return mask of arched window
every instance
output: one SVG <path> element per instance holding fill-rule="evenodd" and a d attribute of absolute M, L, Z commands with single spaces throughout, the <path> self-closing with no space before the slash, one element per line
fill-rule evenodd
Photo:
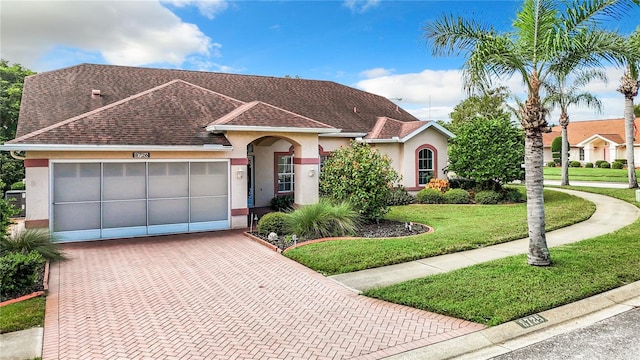
<path fill-rule="evenodd" d="M 437 151 L 433 146 L 429 145 L 423 145 L 416 150 L 416 186 L 424 186 L 428 183 L 431 178 L 437 177 L 436 165 L 437 163 Z"/>

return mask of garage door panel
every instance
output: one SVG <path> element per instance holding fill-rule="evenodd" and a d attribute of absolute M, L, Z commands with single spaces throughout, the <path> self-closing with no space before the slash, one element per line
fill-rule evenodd
<path fill-rule="evenodd" d="M 223 197 L 215 197 L 195 198 L 191 199 L 191 222 L 199 222 L 228 220 L 228 200 L 226 196 Z"/>
<path fill-rule="evenodd" d="M 191 163 L 190 185 L 191 186 L 190 195 L 195 197 L 202 196 L 222 196 L 227 195 L 228 189 L 228 176 L 226 163 Z"/>
<path fill-rule="evenodd" d="M 149 175 L 148 179 L 149 193 L 149 198 L 162 198 L 185 197 L 189 195 L 189 188 L 188 163 L 149 163 Z"/>
<path fill-rule="evenodd" d="M 54 181 L 56 185 L 54 189 L 53 198 L 54 203 L 81 201 L 100 201 L 100 179 L 101 173 L 100 168 L 100 164 L 93 164 L 64 163 L 58 164 L 54 167 Z"/>
<path fill-rule="evenodd" d="M 146 214 L 146 200 L 138 200 L 134 201 L 123 201 L 107 202 L 103 203 L 103 228 L 118 228 L 125 227 L 146 226 L 147 221 Z"/>
<path fill-rule="evenodd" d="M 155 225 L 170 224 L 185 223 L 189 223 L 189 200 L 185 198 L 183 199 L 171 199 L 149 200 L 148 210 L 149 212 L 149 225 Z"/>
<path fill-rule="evenodd" d="M 105 163 L 103 166 L 103 172 L 104 176 L 103 183 L 103 200 L 146 199 L 146 168 L 145 163 Z"/>

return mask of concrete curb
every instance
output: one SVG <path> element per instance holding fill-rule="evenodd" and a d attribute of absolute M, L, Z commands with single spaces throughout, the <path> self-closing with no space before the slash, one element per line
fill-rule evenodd
<path fill-rule="evenodd" d="M 442 360 L 449 359 L 472 360 L 489 359 L 539 342 L 575 329 L 581 328 L 630 310 L 634 308 L 640 307 L 640 281 L 578 301 L 539 313 L 538 314 L 549 321 L 527 328 L 523 328 L 514 321 L 475 332 L 471 334 L 444 341 L 433 345 L 385 358 L 395 360 L 415 360 L 419 359 Z"/>

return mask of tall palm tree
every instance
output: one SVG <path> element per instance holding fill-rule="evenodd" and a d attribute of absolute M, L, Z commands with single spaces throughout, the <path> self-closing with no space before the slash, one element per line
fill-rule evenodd
<path fill-rule="evenodd" d="M 501 33 L 479 22 L 449 15 L 427 24 L 423 27 L 425 39 L 431 44 L 434 55 L 453 55 L 464 54 L 463 77 L 466 90 L 490 87 L 492 78 L 501 78 L 519 75 L 527 90 L 527 99 L 520 108 L 522 126 L 525 132 L 525 160 L 527 199 L 527 217 L 529 232 L 528 264 L 546 267 L 552 263 L 546 241 L 543 190 L 543 151 L 542 132 L 548 130 L 547 114 L 540 97 L 541 86 L 548 78 L 568 63 L 583 66 L 594 66 L 605 60 L 617 60 L 616 50 L 619 46 L 619 37 L 597 30 L 596 26 L 602 18 L 620 16 L 637 0 L 575 0 L 571 3 L 561 3 L 551 0 L 525 0 L 521 10 L 517 13 L 512 32 Z"/>
<path fill-rule="evenodd" d="M 546 95 L 543 101 L 544 105 L 553 108 L 557 107 L 560 110 L 559 123 L 561 127 L 562 147 L 561 154 L 561 166 L 562 168 L 561 185 L 565 186 L 569 186 L 568 163 L 569 151 L 568 132 L 569 118 L 568 111 L 568 107 L 574 105 L 581 105 L 593 108 L 601 112 L 602 108 L 602 103 L 597 97 L 587 91 L 582 91 L 591 81 L 596 80 L 607 81 L 606 73 L 601 69 L 590 69 L 578 71 L 574 77 L 570 77 L 569 73 L 576 70 L 572 69 L 562 69 L 559 73 L 555 74 L 551 77 L 550 82 L 544 84 Z"/>
<path fill-rule="evenodd" d="M 638 93 L 640 82 L 638 79 L 640 71 L 640 25 L 625 41 L 625 45 L 624 49 L 627 53 L 627 64 L 625 72 L 621 79 L 621 83 L 617 90 L 625 96 L 625 108 L 624 112 L 625 124 L 625 134 L 626 153 L 628 172 L 628 184 L 629 188 L 638 188 L 638 182 L 635 171 L 634 140 L 634 123 L 635 119 L 633 99 Z"/>

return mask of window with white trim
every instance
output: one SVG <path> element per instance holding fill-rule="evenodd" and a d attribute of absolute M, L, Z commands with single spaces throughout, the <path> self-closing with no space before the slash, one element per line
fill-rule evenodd
<path fill-rule="evenodd" d="M 579 159 L 580 161 L 584 161 L 585 159 L 585 149 L 583 148 L 579 148 Z"/>
<path fill-rule="evenodd" d="M 418 186 L 425 186 L 434 175 L 434 155 L 432 149 L 425 148 L 420 150 L 418 154 L 418 167 L 417 171 L 418 173 Z"/>
<path fill-rule="evenodd" d="M 294 176 L 293 155 L 277 155 L 277 168 L 278 174 L 277 178 L 278 182 L 278 186 L 277 190 L 279 194 L 286 193 L 290 193 L 294 191 Z"/>

